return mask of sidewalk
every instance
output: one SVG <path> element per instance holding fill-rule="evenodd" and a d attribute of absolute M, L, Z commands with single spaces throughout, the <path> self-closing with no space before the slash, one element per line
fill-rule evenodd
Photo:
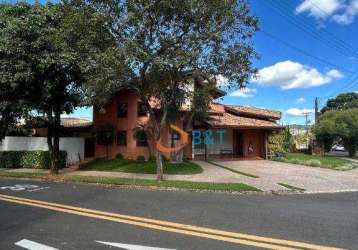
<path fill-rule="evenodd" d="M 164 180 L 190 181 L 195 182 L 227 183 L 243 183 L 257 188 L 264 191 L 287 191 L 288 189 L 277 184 L 269 181 L 265 181 L 259 178 L 253 178 L 238 174 L 203 161 L 195 161 L 195 163 L 199 165 L 203 168 L 203 172 L 198 174 L 188 175 L 164 175 Z M 112 177 L 123 178 L 146 179 L 156 180 L 156 175 L 152 174 L 145 174 L 129 173 L 117 172 L 95 171 L 73 171 L 75 172 L 66 173 L 66 175 L 73 176 L 91 176 Z"/>

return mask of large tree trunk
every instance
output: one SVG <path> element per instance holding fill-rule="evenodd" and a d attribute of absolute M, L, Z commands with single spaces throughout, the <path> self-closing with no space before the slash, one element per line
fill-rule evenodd
<path fill-rule="evenodd" d="M 49 124 L 48 128 L 47 141 L 49 150 L 50 158 L 50 170 L 51 174 L 56 175 L 59 173 L 59 159 L 60 155 L 59 151 L 59 142 L 60 138 L 59 138 L 61 122 L 60 119 L 60 112 L 56 109 L 54 120 L 52 117 L 52 112 L 48 114 Z"/>
<path fill-rule="evenodd" d="M 158 181 L 163 180 L 163 167 L 162 156 L 161 151 L 160 153 L 157 149 L 156 153 L 156 157 L 157 173 L 157 179 Z"/>
<path fill-rule="evenodd" d="M 148 98 L 147 100 L 146 96 L 142 95 L 141 98 L 142 100 L 145 104 L 146 105 L 150 115 L 150 121 L 153 127 L 153 132 L 154 144 L 159 140 L 161 135 L 162 131 L 163 124 L 165 120 L 165 114 L 162 119 L 161 123 L 158 122 L 155 115 L 154 111 L 149 103 Z M 157 180 L 163 180 L 163 165 L 162 156 L 161 152 L 156 149 L 155 150 L 156 158 L 157 176 Z"/>
<path fill-rule="evenodd" d="M 356 149 L 355 145 L 351 145 L 350 147 L 349 145 L 348 152 L 350 157 L 355 157 L 356 153 Z"/>
<path fill-rule="evenodd" d="M 355 143 L 354 139 L 345 139 L 347 140 L 343 140 L 343 145 L 348 152 L 348 153 L 350 157 L 354 157 L 356 154 L 357 149 L 356 142 Z"/>

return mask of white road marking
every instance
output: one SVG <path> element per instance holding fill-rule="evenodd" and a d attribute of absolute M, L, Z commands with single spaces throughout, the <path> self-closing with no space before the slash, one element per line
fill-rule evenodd
<path fill-rule="evenodd" d="M 104 244 L 110 246 L 112 246 L 125 249 L 128 250 L 177 250 L 175 249 L 162 248 L 156 247 L 152 247 L 137 245 L 127 244 L 119 243 L 109 242 L 95 241 L 98 243 Z"/>
<path fill-rule="evenodd" d="M 43 187 L 39 188 L 30 190 L 26 190 L 29 192 L 37 191 L 50 188 L 51 187 Z"/>
<path fill-rule="evenodd" d="M 32 241 L 25 239 L 22 240 L 15 243 L 15 245 L 16 245 L 29 250 L 60 250 L 49 246 Z"/>
<path fill-rule="evenodd" d="M 6 186 L 0 187 L 0 189 L 5 190 L 5 189 L 9 189 L 13 191 L 23 191 L 27 189 L 32 189 L 39 188 L 39 186 L 35 185 L 23 184 L 25 185 L 21 184 L 17 184 L 13 186 Z"/>
<path fill-rule="evenodd" d="M 41 187 L 36 185 L 24 184 L 17 184 L 13 186 L 6 186 L 0 187 L 1 190 L 4 190 L 8 189 L 12 191 L 30 191 L 28 192 L 38 191 L 43 189 L 47 189 L 51 187 Z"/>

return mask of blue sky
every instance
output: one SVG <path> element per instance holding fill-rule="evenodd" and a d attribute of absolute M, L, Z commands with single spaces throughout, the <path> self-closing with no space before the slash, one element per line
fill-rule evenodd
<path fill-rule="evenodd" d="M 358 91 L 358 0 L 249 0 L 252 13 L 258 16 L 261 30 L 256 34 L 253 40 L 253 44 L 261 58 L 254 61 L 254 65 L 259 71 L 258 78 L 250 82 L 247 89 L 229 93 L 221 102 L 227 104 L 235 104 L 253 106 L 277 110 L 283 113 L 282 124 L 304 124 L 305 119 L 302 113 L 306 111 L 311 112 L 314 107 L 314 99 L 318 96 L 320 108 L 324 105 L 328 97 L 333 97 L 342 92 Z M 92 108 L 81 108 L 69 116 L 92 118 Z"/>
<path fill-rule="evenodd" d="M 259 79 L 251 83 L 246 91 L 239 91 L 224 98 L 223 103 L 248 105 L 278 110 L 284 113 L 282 123 L 294 123 L 303 124 L 305 120 L 302 111 L 311 111 L 314 107 L 314 98 L 318 97 L 321 108 L 329 97 L 335 97 L 339 92 L 358 91 L 358 29 L 358 0 L 345 1 L 335 0 L 301 0 L 297 1 L 251 0 L 250 5 L 253 12 L 260 18 L 260 30 L 254 38 L 254 46 L 260 55 L 260 59 L 255 61 L 254 65 L 259 69 Z M 353 78 L 357 78 L 356 84 Z"/>

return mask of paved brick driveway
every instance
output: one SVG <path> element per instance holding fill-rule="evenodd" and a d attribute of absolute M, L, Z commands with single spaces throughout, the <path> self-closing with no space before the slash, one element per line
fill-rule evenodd
<path fill-rule="evenodd" d="M 305 189 L 308 192 L 327 192 L 350 191 L 358 191 L 358 169 L 347 171 L 339 171 L 321 168 L 310 167 L 280 162 L 261 160 L 253 161 L 233 161 L 217 162 L 220 164 L 230 168 L 236 170 L 256 175 L 261 177 L 257 179 L 258 182 L 275 184 L 280 183 L 287 184 Z"/>

